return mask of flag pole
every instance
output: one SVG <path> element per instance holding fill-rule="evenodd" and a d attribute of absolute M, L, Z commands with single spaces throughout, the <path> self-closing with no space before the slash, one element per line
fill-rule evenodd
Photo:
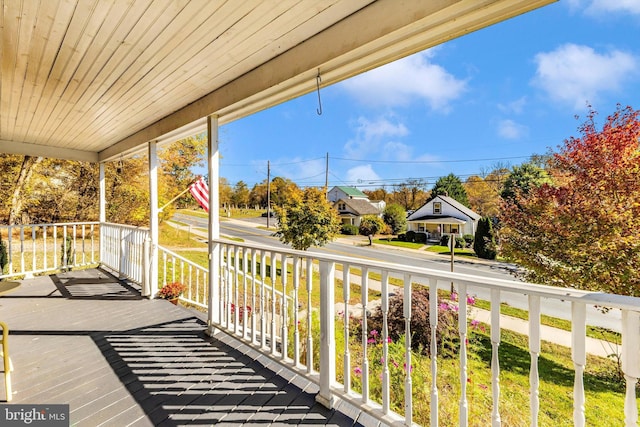
<path fill-rule="evenodd" d="M 168 202 L 166 204 L 159 208 L 159 211 L 161 211 L 180 197 L 187 192 L 192 184 L 190 184 L 185 190 L 180 193 L 175 197 Z"/>

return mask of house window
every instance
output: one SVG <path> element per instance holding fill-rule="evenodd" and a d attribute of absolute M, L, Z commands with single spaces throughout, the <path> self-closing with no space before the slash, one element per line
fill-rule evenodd
<path fill-rule="evenodd" d="M 338 206 L 338 210 L 341 211 L 345 211 L 346 209 L 346 204 L 344 203 L 339 203 Z"/>
<path fill-rule="evenodd" d="M 436 214 L 440 214 L 442 213 L 441 208 L 441 202 L 434 202 L 433 205 L 433 213 Z"/>

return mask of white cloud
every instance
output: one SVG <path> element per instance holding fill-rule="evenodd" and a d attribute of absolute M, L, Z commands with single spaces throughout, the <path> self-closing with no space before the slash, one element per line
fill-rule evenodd
<path fill-rule="evenodd" d="M 370 164 L 356 166 L 348 170 L 346 174 L 346 179 L 348 182 L 367 183 L 370 181 L 381 181 L 379 175 L 375 172 Z"/>
<path fill-rule="evenodd" d="M 448 111 L 452 101 L 460 97 L 466 89 L 466 81 L 458 79 L 440 66 L 431 62 L 435 51 L 429 50 L 399 60 L 350 79 L 343 83 L 345 89 L 361 103 L 375 107 L 386 107 L 405 106 L 417 100 L 424 100 L 432 110 Z"/>
<path fill-rule="evenodd" d="M 385 139 L 403 137 L 409 134 L 409 131 L 405 125 L 398 121 L 393 121 L 392 119 L 383 117 L 373 121 L 363 117 L 359 117 L 355 123 L 355 137 L 347 142 L 344 147 L 346 155 L 351 158 L 364 158 L 371 153 L 379 153 L 383 144 Z"/>
<path fill-rule="evenodd" d="M 525 95 L 523 97 L 505 104 L 498 104 L 498 108 L 505 113 L 511 113 L 520 114 L 522 113 L 527 102 Z"/>
<path fill-rule="evenodd" d="M 610 13 L 614 12 L 628 14 L 640 14 L 640 1 L 636 0 L 570 0 L 569 3 L 572 9 L 583 9 L 586 14 L 590 15 L 599 16 L 603 13 Z"/>
<path fill-rule="evenodd" d="M 528 128 L 512 120 L 501 120 L 498 124 L 498 133 L 502 138 L 515 140 L 520 138 L 524 136 L 528 133 Z"/>
<path fill-rule="evenodd" d="M 626 81 L 638 71 L 638 59 L 631 54 L 617 50 L 601 53 L 596 52 L 592 47 L 572 44 L 565 44 L 553 51 L 536 54 L 535 60 L 537 67 L 536 75 L 533 80 L 533 84 L 544 90 L 551 99 L 570 105 L 577 109 L 585 108 L 587 102 L 594 103 L 602 94 L 621 91 Z"/>

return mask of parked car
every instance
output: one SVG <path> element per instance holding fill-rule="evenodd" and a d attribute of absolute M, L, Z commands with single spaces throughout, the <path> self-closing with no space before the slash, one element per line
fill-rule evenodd
<path fill-rule="evenodd" d="M 269 217 L 275 217 L 275 213 L 274 211 L 270 211 L 269 213 Z M 268 216 L 267 212 L 265 212 L 261 214 L 261 216 L 266 218 Z"/>

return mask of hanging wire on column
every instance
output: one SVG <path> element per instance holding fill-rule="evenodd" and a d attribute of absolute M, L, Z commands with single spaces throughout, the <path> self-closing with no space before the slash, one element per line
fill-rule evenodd
<path fill-rule="evenodd" d="M 322 115 L 322 106 L 320 94 L 320 88 L 321 78 L 319 69 L 318 68 L 318 73 L 316 78 L 317 92 L 318 98 L 318 102 L 319 108 L 316 110 L 318 115 Z"/>

